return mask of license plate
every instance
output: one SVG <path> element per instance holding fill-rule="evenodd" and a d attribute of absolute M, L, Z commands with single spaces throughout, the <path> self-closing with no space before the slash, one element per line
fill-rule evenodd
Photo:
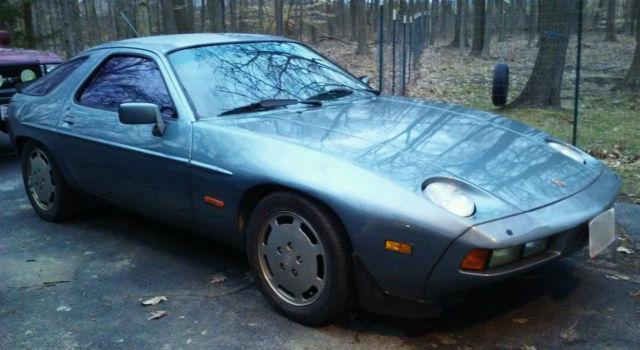
<path fill-rule="evenodd" d="M 8 107 L 7 105 L 0 105 L 0 119 L 3 119 L 7 117 L 7 113 Z"/>
<path fill-rule="evenodd" d="M 590 255 L 592 258 L 600 253 L 610 244 L 615 240 L 615 219 L 614 208 L 611 208 L 592 219 L 589 223 L 589 247 Z"/>

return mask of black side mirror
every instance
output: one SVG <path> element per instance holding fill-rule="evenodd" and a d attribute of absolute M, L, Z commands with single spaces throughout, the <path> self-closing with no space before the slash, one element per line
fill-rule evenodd
<path fill-rule="evenodd" d="M 364 84 L 369 85 L 370 81 L 370 77 L 366 76 L 362 76 L 358 77 L 358 79 L 359 80 L 364 83 Z"/>
<path fill-rule="evenodd" d="M 136 102 L 132 103 L 124 103 L 119 106 L 118 114 L 120 122 L 124 124 L 155 124 L 153 131 L 153 136 L 162 136 L 166 130 L 166 126 L 159 108 L 157 105 L 150 103 L 141 103 Z"/>

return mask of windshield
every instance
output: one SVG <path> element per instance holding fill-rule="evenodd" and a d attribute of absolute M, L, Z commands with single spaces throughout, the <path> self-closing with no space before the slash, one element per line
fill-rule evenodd
<path fill-rule="evenodd" d="M 216 116 L 226 111 L 261 101 L 276 99 L 292 99 L 303 100 L 337 88 L 365 91 L 370 88 L 312 50 L 300 44 L 288 42 L 257 42 L 252 43 L 224 44 L 185 49 L 170 54 L 169 58 L 179 78 L 195 107 L 197 114 L 205 117 Z"/>

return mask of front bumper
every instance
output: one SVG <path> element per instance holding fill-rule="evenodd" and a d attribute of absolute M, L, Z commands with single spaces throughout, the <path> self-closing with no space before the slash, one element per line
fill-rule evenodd
<path fill-rule="evenodd" d="M 453 242 L 441 256 L 437 264 L 428 274 L 424 288 L 424 299 L 399 298 L 388 293 L 383 283 L 379 284 L 375 292 L 370 291 L 378 284 L 372 280 L 367 283 L 359 275 L 358 283 L 360 302 L 365 310 L 400 317 L 423 318 L 435 315 L 439 308 L 460 300 L 466 291 L 516 275 L 577 251 L 584 247 L 588 241 L 588 221 L 612 206 L 620 188 L 620 178 L 608 168 L 604 168 L 599 177 L 588 187 L 570 197 L 535 210 L 477 225 L 470 228 Z M 460 269 L 460 265 L 469 251 L 474 248 L 499 249 L 521 244 L 545 237 L 550 237 L 549 246 L 545 252 L 500 267 L 477 271 L 465 271 Z M 363 294 L 362 288 L 370 289 Z"/>

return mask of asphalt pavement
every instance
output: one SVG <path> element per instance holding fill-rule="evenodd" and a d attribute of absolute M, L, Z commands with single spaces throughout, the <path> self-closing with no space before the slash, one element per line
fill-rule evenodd
<path fill-rule="evenodd" d="M 622 202 L 616 204 L 619 237 L 600 258 L 590 259 L 584 250 L 571 257 L 519 277 L 510 279 L 477 292 L 462 304 L 450 308 L 439 318 L 420 321 L 391 319 L 355 311 L 343 320 L 323 328 L 310 328 L 293 323 L 273 312 L 249 279 L 244 254 L 201 237 L 119 209 L 105 206 L 78 218 L 57 224 L 39 220 L 24 194 L 18 157 L 11 152 L 6 135 L 0 134 L 0 349 L 119 349 L 217 349 L 254 348 L 277 349 L 381 348 L 416 349 L 637 349 L 640 340 L 640 206 Z M 166 296 L 167 300 L 152 306 L 142 306 L 141 301 L 155 296 Z M 162 318 L 149 320 L 153 312 L 166 311 Z M 620 247 L 628 248 L 627 253 L 616 251 Z"/>

